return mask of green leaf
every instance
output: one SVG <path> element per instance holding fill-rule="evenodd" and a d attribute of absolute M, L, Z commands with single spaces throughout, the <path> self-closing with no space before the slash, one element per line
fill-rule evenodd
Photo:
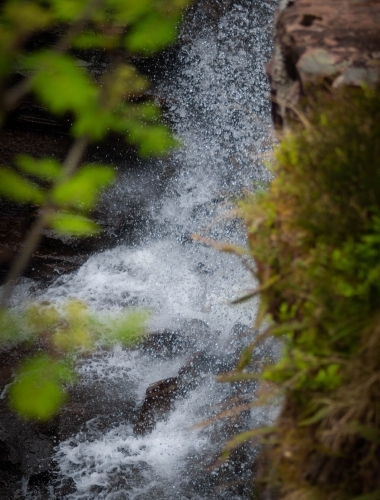
<path fill-rule="evenodd" d="M 121 100 L 135 96 L 141 95 L 149 86 L 149 81 L 137 71 L 133 65 L 123 64 L 119 64 L 112 73 L 109 74 L 106 80 L 106 86 L 108 97 L 107 101 L 109 106 L 113 107 L 119 104 Z"/>
<path fill-rule="evenodd" d="M 32 86 L 38 97 L 49 109 L 52 113 L 61 114 L 70 111 L 77 113 L 84 113 L 87 109 L 96 107 L 98 102 L 98 89 L 89 77 L 85 70 L 79 66 L 77 60 L 66 54 L 58 54 L 51 51 L 44 50 L 25 57 L 24 64 L 26 68 L 34 73 L 32 80 Z"/>
<path fill-rule="evenodd" d="M 28 360 L 21 365 L 16 374 L 16 380 L 12 385 L 10 389 L 9 395 L 11 407 L 18 413 L 27 418 L 34 419 L 48 420 L 57 412 L 64 402 L 66 398 L 66 394 L 62 386 L 63 383 L 72 382 L 75 378 L 73 371 L 62 361 L 58 361 L 43 354 Z"/>
<path fill-rule="evenodd" d="M 35 184 L 10 169 L 4 167 L 0 167 L 0 196 L 20 203 L 33 203 L 39 205 L 41 205 L 44 201 L 45 196 L 42 190 L 38 188 Z"/>
<path fill-rule="evenodd" d="M 142 310 L 137 310 L 135 311 L 129 312 L 125 315 L 117 319 L 111 321 L 111 329 L 106 340 L 109 342 L 120 342 L 126 345 L 131 345 L 141 340 L 146 332 L 146 324 L 149 317 L 149 312 Z"/>
<path fill-rule="evenodd" d="M 85 32 L 78 35 L 73 42 L 73 46 L 78 48 L 85 49 L 91 49 L 100 48 L 113 49 L 117 47 L 119 43 L 119 37 L 116 35 L 106 35 L 97 33 Z"/>
<path fill-rule="evenodd" d="M 56 213 L 51 215 L 48 222 L 51 228 L 63 235 L 82 237 L 85 236 L 90 236 L 98 234 L 99 230 L 99 226 L 92 221 L 82 216 L 76 214 L 64 213 Z"/>
<path fill-rule="evenodd" d="M 253 352 L 256 346 L 256 342 L 252 342 L 251 344 L 244 348 L 239 359 L 237 367 L 237 370 L 243 370 L 251 361 Z"/>
<path fill-rule="evenodd" d="M 25 317 L 28 328 L 31 332 L 35 334 L 39 334 L 47 331 L 51 331 L 58 323 L 60 319 L 57 309 L 51 304 L 31 303 L 26 309 L 25 313 Z"/>
<path fill-rule="evenodd" d="M 19 322 L 17 321 L 16 317 L 12 314 L 6 309 L 0 309 L 0 343 L 12 342 L 12 343 L 20 341 L 23 336 L 23 334 L 20 328 Z"/>
<path fill-rule="evenodd" d="M 118 130 L 119 127 L 114 115 L 110 110 L 99 107 L 95 105 L 85 110 L 85 112 L 79 114 L 76 121 L 73 126 L 72 131 L 75 136 L 79 137 L 85 135 L 89 136 L 92 140 L 98 140 L 112 130 Z"/>
<path fill-rule="evenodd" d="M 60 207 L 71 207 L 83 210 L 90 210 L 95 204 L 98 197 L 99 191 L 109 185 L 114 180 L 114 172 L 109 166 L 85 165 L 76 174 L 76 175 L 59 185 L 53 190 L 52 195 L 53 201 Z"/>
<path fill-rule="evenodd" d="M 49 4 L 50 4 L 55 16 L 58 20 L 67 21 L 72 21 L 82 14 L 87 6 L 88 6 L 89 0 L 49 0 Z"/>
<path fill-rule="evenodd" d="M 132 27 L 126 39 L 126 46 L 130 51 L 135 52 L 149 54 L 161 50 L 166 46 L 175 40 L 177 33 L 177 26 L 180 19 L 179 15 L 172 16 L 167 18 L 162 17 L 156 13 L 153 12 L 148 15 L 139 23 Z"/>
<path fill-rule="evenodd" d="M 13 0 L 8 0 L 3 7 L 2 17 L 10 23 L 14 32 L 21 36 L 22 34 L 31 32 L 48 27 L 53 20 L 51 12 L 43 7 L 39 6 L 37 2 L 27 1 L 22 2 Z"/>
<path fill-rule="evenodd" d="M 27 174 L 28 174 L 48 180 L 53 180 L 57 179 L 61 172 L 61 165 L 58 161 L 51 158 L 41 159 L 36 159 L 31 157 L 27 155 L 20 155 L 16 158 L 16 162 L 20 169 Z"/>
<path fill-rule="evenodd" d="M 161 111 L 159 107 L 155 103 L 149 102 L 145 102 L 133 107 L 128 108 L 131 115 L 135 114 L 136 116 L 145 121 L 155 121 L 161 117 Z"/>
<path fill-rule="evenodd" d="M 376 428 L 363 425 L 357 422 L 354 422 L 352 426 L 353 432 L 357 433 L 365 439 L 372 442 L 379 443 L 380 441 L 380 431 Z"/>
<path fill-rule="evenodd" d="M 168 150 L 178 145 L 178 141 L 173 138 L 169 128 L 163 125 L 151 125 L 135 122 L 133 126 L 129 128 L 129 140 L 138 146 L 139 152 L 141 156 L 146 157 L 152 155 L 157 155 L 157 156 L 165 154 Z"/>
<path fill-rule="evenodd" d="M 107 7 L 113 11 L 115 20 L 130 24 L 131 23 L 150 10 L 152 6 L 152 0 L 130 0 L 121 2 L 120 0 L 107 0 Z"/>

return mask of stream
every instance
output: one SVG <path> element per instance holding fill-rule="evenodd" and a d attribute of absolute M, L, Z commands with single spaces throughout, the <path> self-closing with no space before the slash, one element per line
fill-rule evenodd
<path fill-rule="evenodd" d="M 255 317 L 255 303 L 231 306 L 230 301 L 254 286 L 251 275 L 234 256 L 221 253 L 191 239 L 193 233 L 216 240 L 245 245 L 244 229 L 232 212 L 235 200 L 255 185 L 269 181 L 263 162 L 272 145 L 269 88 L 264 69 L 272 50 L 272 24 L 276 2 L 261 0 L 239 0 L 212 27 L 196 11 L 186 30 L 192 32 L 192 40 L 182 44 L 174 70 L 160 79 L 154 92 L 168 103 L 168 117 L 183 145 L 168 158 L 151 162 L 150 166 L 121 173 L 117 186 L 103 200 L 112 216 L 122 216 L 125 200 L 143 197 L 147 221 L 136 242 L 122 242 L 114 248 L 92 256 L 76 273 L 59 277 L 48 289 L 35 291 L 32 298 L 62 304 L 69 298 L 81 299 L 93 310 L 105 315 L 133 307 L 142 307 L 151 311 L 149 331 L 171 335 L 174 340 L 167 349 L 149 348 L 127 350 L 117 346 L 105 353 L 100 351 L 79 364 L 78 371 L 81 376 L 80 389 L 93 407 L 94 414 L 82 429 L 59 442 L 55 450 L 56 473 L 46 486 L 43 494 L 25 481 L 20 496 L 26 498 L 164 500 L 251 499 L 253 475 L 251 464 L 257 450 L 245 447 L 224 464 L 213 467 L 225 441 L 241 430 L 266 423 L 271 416 L 263 410 L 246 411 L 233 423 L 219 421 L 207 427 L 194 427 L 197 423 L 211 418 L 228 404 L 229 398 L 248 396 L 255 387 L 216 383 L 216 375 L 233 367 L 241 348 L 255 335 L 250 329 Z M 134 429 L 148 385 L 177 376 L 179 370 L 191 359 L 197 359 L 195 382 L 190 383 L 150 432 L 137 434 Z M 30 295 L 28 282 L 18 286 L 15 302 Z M 162 189 L 161 181 L 170 169 L 171 177 Z"/>

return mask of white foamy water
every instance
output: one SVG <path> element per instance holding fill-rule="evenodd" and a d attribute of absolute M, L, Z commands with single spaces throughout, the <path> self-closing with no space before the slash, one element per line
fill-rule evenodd
<path fill-rule="evenodd" d="M 200 350 L 213 356 L 213 361 L 228 364 L 234 355 L 232 329 L 238 323 L 252 325 L 255 313 L 253 304 L 236 307 L 229 306 L 231 299 L 254 286 L 250 275 L 234 256 L 221 254 L 205 246 L 191 241 L 190 234 L 196 233 L 219 240 L 244 244 L 244 235 L 239 222 L 229 215 L 235 198 L 254 183 L 269 180 L 263 165 L 263 157 L 271 145 L 268 87 L 263 66 L 271 52 L 271 25 L 276 2 L 242 0 L 235 4 L 213 29 L 195 15 L 194 39 L 181 49 L 176 73 L 160 84 L 159 93 L 169 102 L 169 116 L 184 146 L 169 159 L 176 172 L 165 192 L 148 205 L 152 223 L 150 231 L 137 246 L 120 245 L 90 258 L 76 273 L 62 277 L 46 290 L 34 292 L 34 298 L 62 303 L 69 298 L 78 298 L 86 302 L 94 311 L 107 313 L 132 307 L 146 307 L 152 311 L 151 329 L 186 329 L 192 320 L 204 321 L 204 327 L 198 335 L 192 326 L 188 331 L 196 337 L 187 352 L 167 360 L 142 351 L 129 352 L 116 347 L 111 353 L 94 356 L 80 367 L 83 383 L 104 413 L 111 403 L 92 393 L 95 381 L 108 391 L 134 400 L 137 409 L 143 400 L 146 387 L 155 381 L 175 375 L 188 357 Z M 59 444 L 56 454 L 59 474 L 53 486 L 59 498 L 78 499 L 178 500 L 182 499 L 205 500 L 250 498 L 249 489 L 238 488 L 226 494 L 223 477 L 246 481 L 245 470 L 229 469 L 207 470 L 223 443 L 233 431 L 220 425 L 213 429 L 194 429 L 193 424 L 213 416 L 230 392 L 229 386 L 216 383 L 213 370 L 202 367 L 197 384 L 177 401 L 165 420 L 158 422 L 153 431 L 145 436 L 134 436 L 130 414 L 100 428 L 96 418 L 90 421 L 82 432 Z M 28 294 L 28 286 L 19 286 L 17 298 Z M 125 177 L 116 190 L 121 191 Z"/>

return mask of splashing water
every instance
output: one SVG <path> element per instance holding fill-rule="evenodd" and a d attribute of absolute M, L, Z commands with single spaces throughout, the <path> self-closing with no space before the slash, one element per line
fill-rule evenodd
<path fill-rule="evenodd" d="M 234 197 L 240 196 L 244 188 L 251 189 L 254 182 L 267 181 L 269 177 L 263 166 L 262 157 L 271 147 L 271 123 L 264 64 L 269 58 L 271 50 L 271 26 L 276 2 L 242 0 L 234 4 L 213 29 L 202 23 L 201 13 L 194 15 L 192 30 L 198 34 L 179 51 L 177 72 L 160 83 L 158 92 L 169 104 L 169 117 L 183 146 L 170 158 L 176 170 L 165 192 L 147 203 L 152 222 L 150 230 L 137 246 L 123 245 L 93 256 L 74 274 L 62 277 L 47 290 L 36 292 L 37 299 L 62 303 L 70 297 L 82 299 L 94 310 L 108 312 L 135 306 L 147 307 L 152 310 L 151 330 L 166 328 L 187 331 L 193 336 L 191 346 L 169 360 L 142 350 L 127 351 L 117 347 L 110 353 L 95 355 L 79 367 L 83 387 L 99 406 L 113 404 L 108 399 L 112 393 L 141 404 L 148 385 L 158 380 L 175 376 L 186 360 L 199 351 L 228 364 L 234 358 L 236 349 L 231 333 L 237 323 L 252 325 L 254 318 L 254 305 L 231 307 L 227 303 L 243 290 L 252 287 L 252 279 L 235 258 L 191 241 L 190 234 L 197 233 L 218 240 L 244 244 L 244 234 L 237 220 L 228 216 Z M 60 498 L 81 499 L 191 499 L 195 500 L 249 498 L 249 490 L 238 488 L 226 494 L 221 486 L 230 477 L 244 481 L 251 477 L 243 461 L 238 462 L 241 470 L 224 468 L 206 470 L 232 431 L 218 422 L 214 428 L 194 429 L 196 422 L 212 417 L 231 391 L 227 385 L 217 384 L 211 369 L 203 368 L 196 386 L 176 402 L 166 420 L 160 421 L 151 433 L 143 436 L 134 435 L 130 414 L 118 415 L 117 421 L 100 428 L 98 418 L 90 420 L 83 431 L 60 443 L 56 453 L 59 475 L 52 488 Z M 127 176 L 118 183 L 117 192 L 130 193 Z M 189 326 L 193 320 L 203 321 L 202 332 Z M 95 382 L 102 386 L 107 395 L 93 392 Z M 17 299 L 26 294 L 25 287 L 19 286 Z M 250 426 L 257 413 L 244 417 Z"/>

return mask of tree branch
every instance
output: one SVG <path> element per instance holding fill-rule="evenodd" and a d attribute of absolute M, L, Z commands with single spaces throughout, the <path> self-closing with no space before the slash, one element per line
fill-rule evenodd
<path fill-rule="evenodd" d="M 6 283 L 3 288 L 0 300 L 0 309 L 5 308 L 7 305 L 20 276 L 25 270 L 40 242 L 42 238 L 43 229 L 46 227 L 49 217 L 55 210 L 54 204 L 50 197 L 49 197 L 41 209 L 40 214 L 33 224 L 30 230 L 21 246 L 9 272 Z M 59 183 L 72 176 L 79 165 L 86 149 L 89 143 L 89 139 L 85 136 L 76 140 L 68 153 L 63 165 L 62 174 Z"/>

